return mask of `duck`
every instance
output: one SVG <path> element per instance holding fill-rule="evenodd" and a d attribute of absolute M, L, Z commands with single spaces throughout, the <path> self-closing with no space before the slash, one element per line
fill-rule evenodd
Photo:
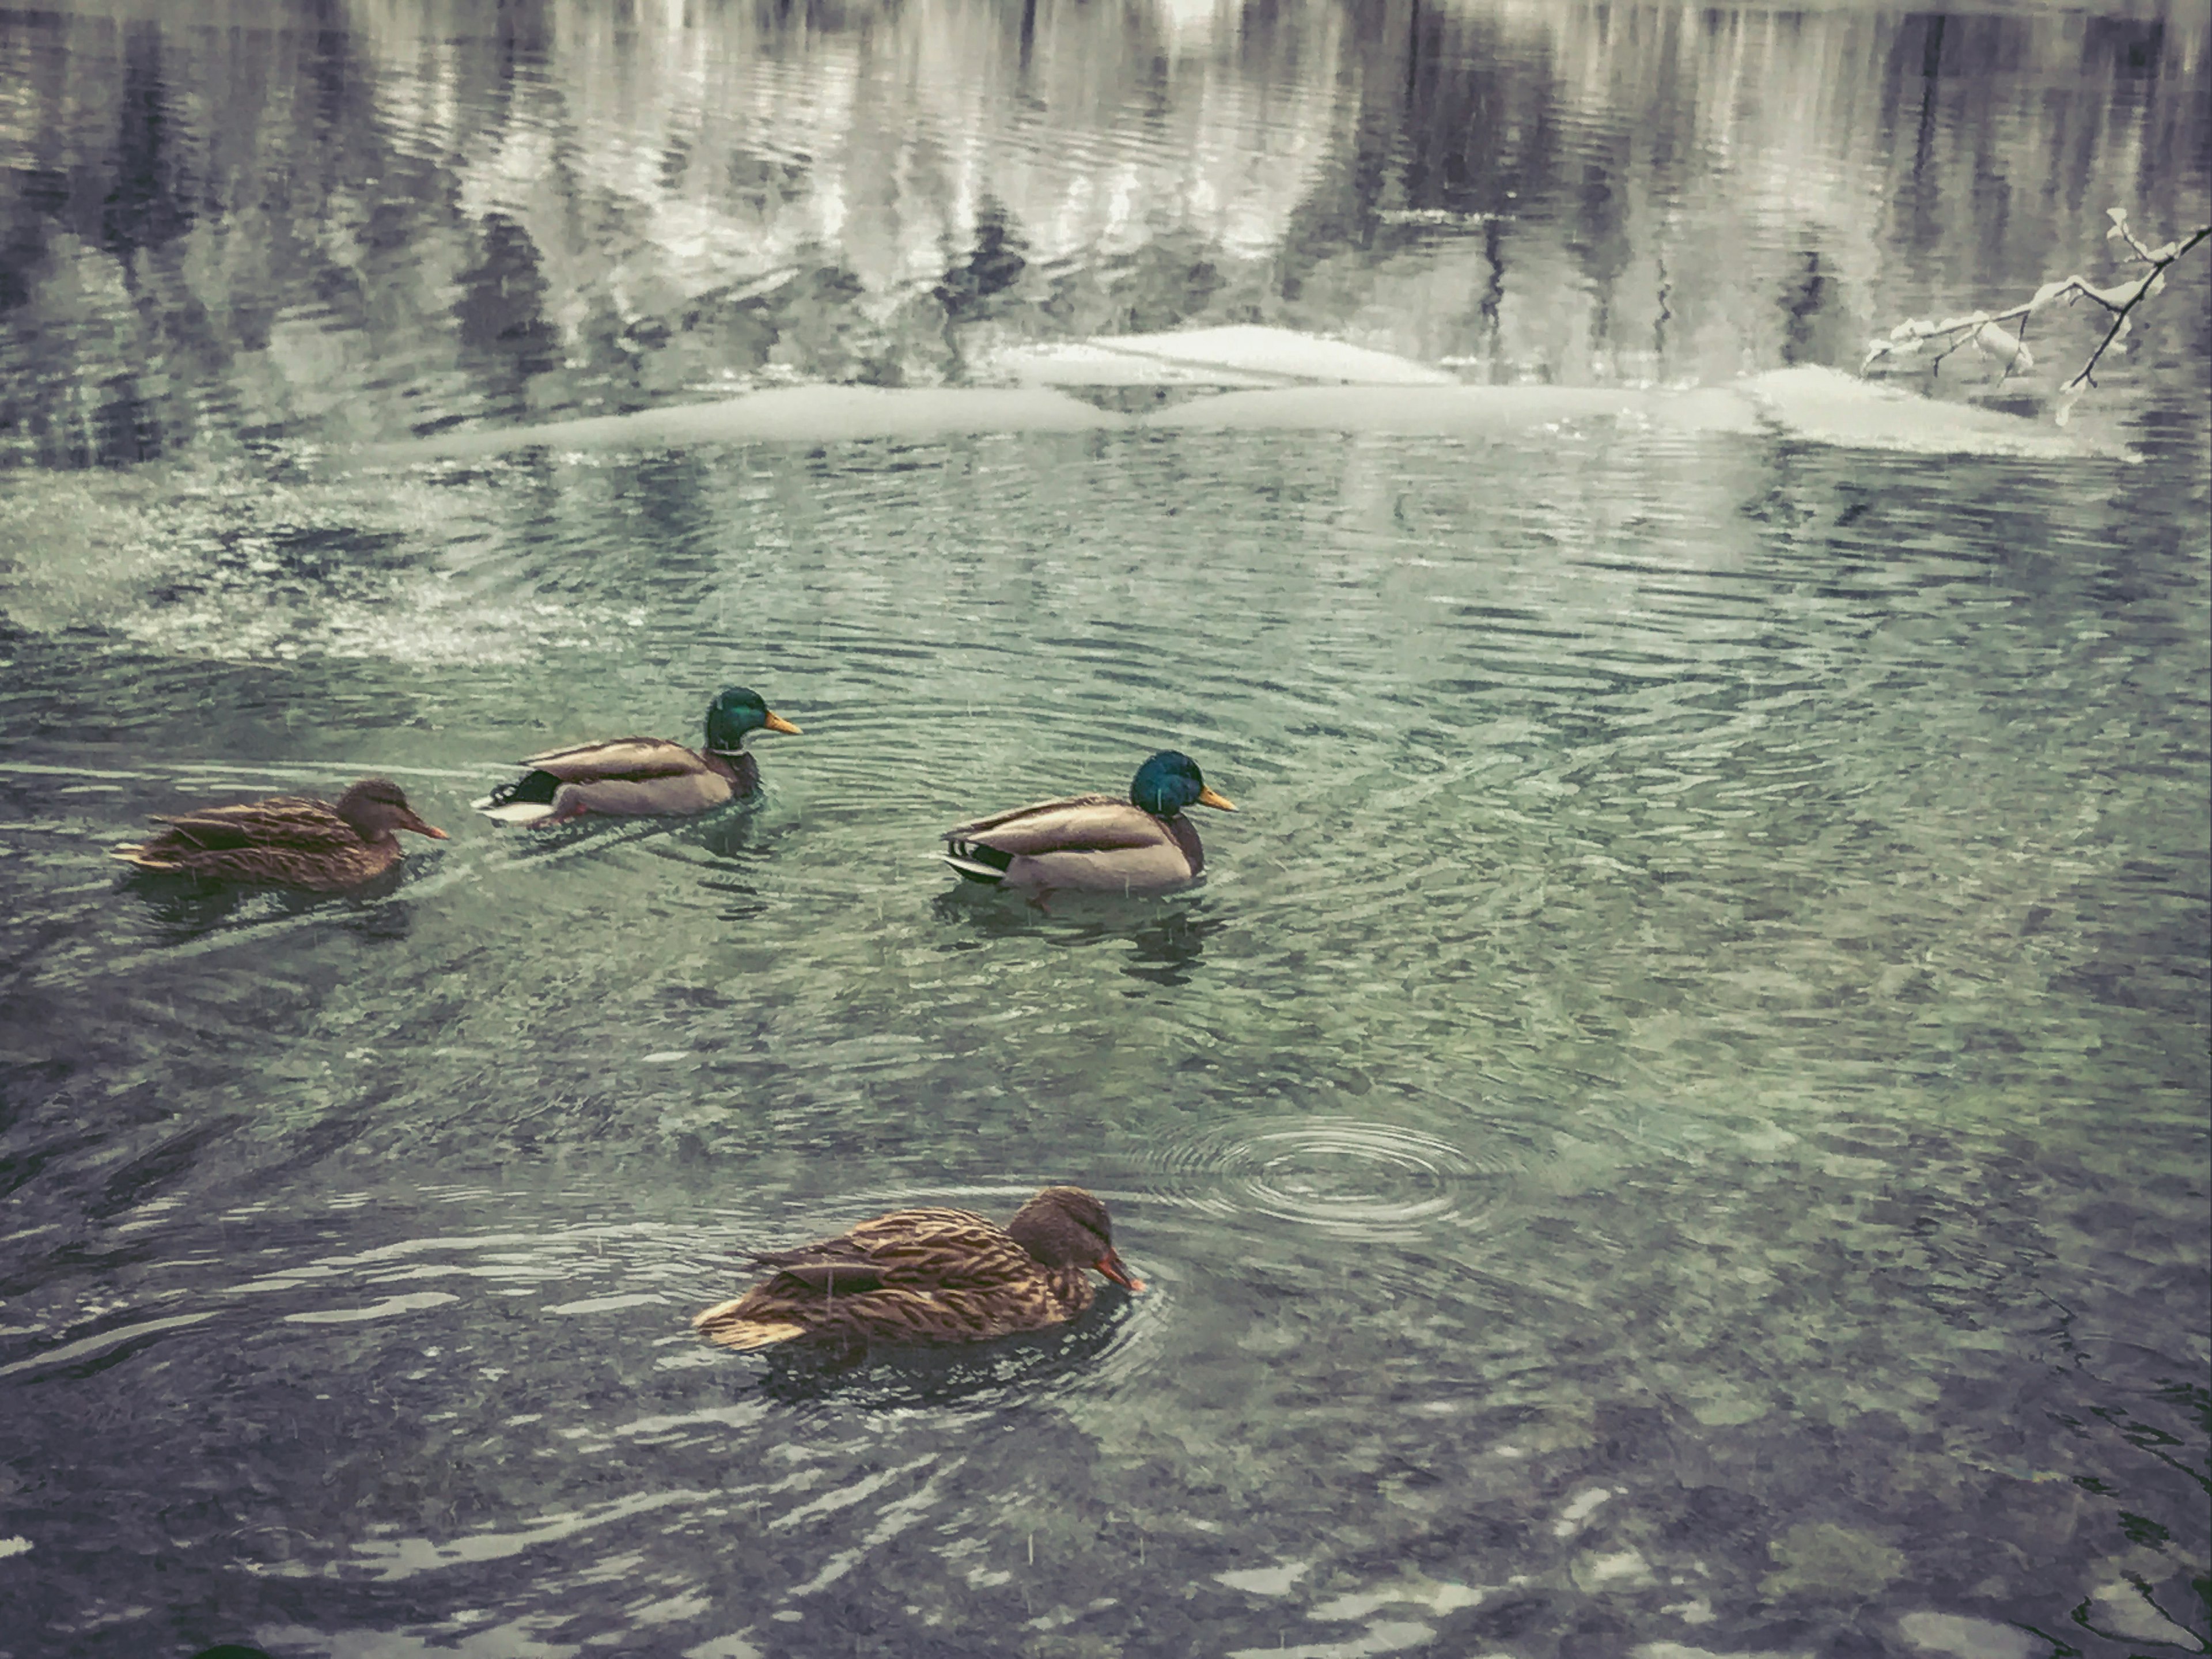
<path fill-rule="evenodd" d="M 1195 880 L 1204 871 L 1205 854 L 1197 830 L 1181 813 L 1194 804 L 1234 812 L 1234 803 L 1207 786 L 1197 763 L 1177 750 L 1161 750 L 1149 757 L 1137 770 L 1126 800 L 1097 793 L 1043 801 L 963 823 L 944 832 L 945 863 L 970 882 L 1033 890 L 1146 894 L 1169 890 Z"/>
<path fill-rule="evenodd" d="M 396 832 L 403 830 L 435 840 L 448 839 L 446 832 L 423 821 L 410 806 L 399 786 L 387 779 L 369 776 L 349 786 L 334 804 L 318 798 L 280 796 L 152 819 L 167 827 L 146 842 L 115 848 L 112 855 L 143 870 L 333 892 L 357 886 L 391 870 L 403 856 Z"/>
<path fill-rule="evenodd" d="M 706 712 L 704 748 L 696 751 L 669 740 L 631 736 L 528 756 L 521 763 L 533 769 L 471 805 L 495 821 L 550 827 L 589 814 L 623 817 L 695 815 L 754 793 L 760 784 L 757 763 L 744 745 L 759 730 L 801 736 L 801 728 L 769 709 L 762 696 L 749 688 L 732 686 L 720 691 Z"/>
<path fill-rule="evenodd" d="M 790 1250 L 757 1255 L 751 1264 L 775 1271 L 744 1294 L 698 1313 L 692 1326 L 715 1344 L 745 1351 L 793 1341 L 900 1344 L 978 1341 L 1061 1325 L 1085 1313 L 1096 1297 L 1091 1269 L 1134 1294 L 1144 1288 L 1116 1255 L 1104 1203 L 1082 1188 L 1059 1184 L 1042 1188 L 1004 1227 L 969 1211 L 933 1207 L 896 1210 L 860 1224 L 845 1234 Z"/>

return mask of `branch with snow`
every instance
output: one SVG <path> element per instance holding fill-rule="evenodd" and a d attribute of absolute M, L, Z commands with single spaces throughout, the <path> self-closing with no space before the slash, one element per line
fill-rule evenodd
<path fill-rule="evenodd" d="M 2212 235 L 2212 226 L 2203 226 L 2157 248 L 2146 247 L 2130 230 L 2125 210 L 2112 208 L 2107 240 L 2125 240 L 2135 260 L 2148 267 L 2139 277 L 2102 289 L 2077 275 L 2045 283 L 2029 301 L 1998 312 L 1980 311 L 1942 319 L 1920 319 L 1899 324 L 1887 337 L 1873 340 L 1860 368 L 1861 374 L 1884 361 L 1900 368 L 1924 356 L 1929 373 L 1936 373 L 1944 359 L 1966 346 L 2001 362 L 2005 376 L 2033 369 L 2035 362 L 2025 342 L 2029 318 L 2050 306 L 2087 299 L 2112 314 L 2111 326 L 2082 368 L 2060 388 L 2061 403 L 2056 417 L 2063 425 L 2072 398 L 2084 386 L 2094 386 L 2093 373 L 2106 351 L 2131 331 L 2136 307 L 2164 289 L 2166 269 Z"/>

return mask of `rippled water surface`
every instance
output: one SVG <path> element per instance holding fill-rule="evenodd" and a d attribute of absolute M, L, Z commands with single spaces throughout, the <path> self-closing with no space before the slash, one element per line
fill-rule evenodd
<path fill-rule="evenodd" d="M 0 1656 L 157 1656 L 249 1640 L 276 1656 L 833 1656 L 2086 1654 L 2200 1650 L 2208 1630 L 2208 601 L 2205 259 L 2185 267 L 2080 416 L 2133 459 L 2013 459 L 1605 419 L 1470 435 L 1152 427 L 799 443 L 554 444 L 435 462 L 355 449 L 809 382 L 984 386 L 1012 346 L 1251 321 L 1331 334 L 1489 384 L 1711 386 L 1791 364 L 1852 368 L 1869 331 L 2105 260 L 2103 206 L 2201 223 L 2207 206 L 2207 17 L 1309 8 L 426 9 L 362 3 L 313 28 L 258 6 L 0 13 Z M 1048 1336 L 839 1368 L 702 1347 L 687 1317 L 743 1283 L 743 1257 L 914 1201 L 1008 1212 L 1047 1180 L 1097 1189 L 1146 1289 Z M 962 886 L 931 855 L 945 823 L 1037 796 L 1107 788 L 1172 744 L 1240 808 L 1204 817 L 1206 881 L 1160 901 L 1027 903 Z M 106 849 L 185 803 L 337 787 L 374 771 L 450 831 L 379 888 L 332 900 L 119 878 Z M 764 794 L 705 819 L 512 832 L 467 809 L 523 753 L 633 729 L 693 738 L 708 696 L 740 682 L 805 730 L 759 743 Z M 2081 319 L 2050 325 L 2056 362 L 2095 343 Z"/>

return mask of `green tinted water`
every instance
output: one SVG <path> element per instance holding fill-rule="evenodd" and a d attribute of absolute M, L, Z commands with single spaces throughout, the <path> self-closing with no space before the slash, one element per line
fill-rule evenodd
<path fill-rule="evenodd" d="M 251 1638 L 274 1653 L 975 1654 L 1832 1652 L 2121 1654 L 2203 1618 L 2206 1317 L 2207 568 L 2200 359 L 2185 335 L 2129 411 L 2142 464 L 1975 459 L 1587 425 L 1487 443 L 1373 434 L 1133 432 L 552 455 L 392 471 L 204 436 L 131 468 L 9 472 L 0 816 L 6 823 L 1 1532 L 9 1654 L 165 1652 Z M 742 1281 L 741 1257 L 912 1201 L 996 1212 L 1060 1178 L 1098 1190 L 1146 1290 L 1064 1335 L 830 1376 L 701 1347 L 686 1318 Z M 1160 745 L 1187 749 L 1241 810 L 1205 817 L 1208 880 L 1167 901 L 1037 908 L 963 888 L 931 855 L 945 823 L 1042 794 L 1113 788 Z M 410 851 L 395 889 L 338 902 L 119 884 L 105 849 L 179 803 L 341 784 L 388 772 L 453 841 Z M 690 738 L 714 689 L 749 683 L 806 733 L 761 743 L 763 798 L 707 820 L 520 834 L 472 820 L 465 803 L 533 749 L 635 729 Z M 15 21 L 6 38 L 88 65 L 100 36 Z M 15 311 L 18 349 L 59 349 Z"/>

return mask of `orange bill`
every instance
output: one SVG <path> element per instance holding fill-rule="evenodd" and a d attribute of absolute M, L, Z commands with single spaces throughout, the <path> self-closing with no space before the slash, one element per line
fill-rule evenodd
<path fill-rule="evenodd" d="M 771 711 L 766 714 L 765 729 L 789 735 L 802 735 L 800 728 Z"/>
<path fill-rule="evenodd" d="M 1204 787 L 1197 798 L 1197 804 L 1230 811 L 1237 810 L 1231 801 L 1210 787 Z"/>
<path fill-rule="evenodd" d="M 1133 1293 L 1142 1293 L 1144 1285 L 1129 1273 L 1115 1252 L 1110 1249 L 1093 1264 L 1097 1270 L 1111 1280 Z"/>

